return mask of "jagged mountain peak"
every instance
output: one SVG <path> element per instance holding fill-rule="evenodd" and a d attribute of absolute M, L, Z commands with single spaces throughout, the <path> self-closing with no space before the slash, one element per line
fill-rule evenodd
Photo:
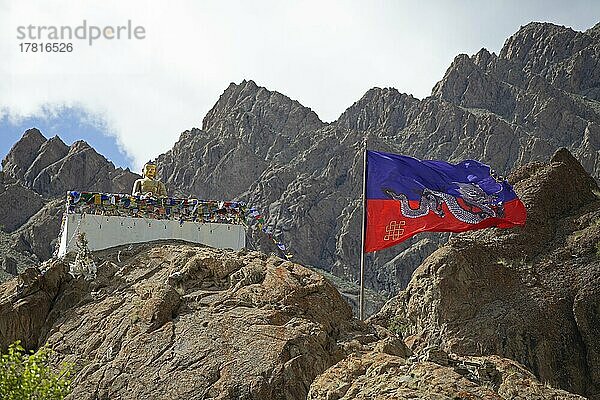
<path fill-rule="evenodd" d="M 529 30 L 551 30 L 558 31 L 569 30 L 575 32 L 572 28 L 550 22 L 544 21 L 532 21 L 520 27 L 518 31 L 514 34 L 517 34 L 522 31 Z"/>
<path fill-rule="evenodd" d="M 27 169 L 35 159 L 40 148 L 47 140 L 36 127 L 26 130 L 20 140 L 15 143 L 2 161 L 2 167 L 4 172 L 15 179 L 22 179 L 27 170 Z"/>
<path fill-rule="evenodd" d="M 415 97 L 410 94 L 400 92 L 399 90 L 393 87 L 387 87 L 383 88 L 377 87 L 373 87 L 366 92 L 359 100 L 345 110 L 337 121 L 345 119 L 348 114 L 352 114 L 357 110 L 365 107 L 370 104 L 385 102 L 390 105 L 395 104 L 400 101 L 412 101 L 410 100 L 418 101 Z"/>
<path fill-rule="evenodd" d="M 83 140 L 78 140 L 68 147 L 58 135 L 48 139 L 35 127 L 26 131 L 21 138 L 12 148 L 2 162 L 4 172 L 16 181 L 42 195 L 47 197 L 62 196 L 66 190 L 92 190 L 122 192 L 129 191 L 132 184 L 138 175 L 114 166 L 114 164 L 96 151 L 90 144 Z"/>
<path fill-rule="evenodd" d="M 466 108 L 486 110 L 500 116 L 507 121 L 519 125 L 534 136 L 550 139 L 547 154 L 557 147 L 565 146 L 573 150 L 580 146 L 587 123 L 597 123 L 597 105 L 589 101 L 600 98 L 600 41 L 587 34 L 569 28 L 548 23 L 532 23 L 523 27 L 508 39 L 498 56 L 483 49 L 473 56 L 460 55 L 455 58 L 441 81 L 437 83 L 432 92 L 434 96 Z M 566 123 L 566 119 L 582 122 L 577 124 Z M 588 171 L 593 163 L 586 160 Z M 587 151 L 590 159 L 596 153 Z M 565 112 L 570 115 L 566 118 L 560 115 Z M 587 97 L 587 103 L 581 100 L 583 96 Z M 576 150 L 577 157 L 583 150 Z"/>
<path fill-rule="evenodd" d="M 351 130 L 362 131 L 385 128 L 396 129 L 406 124 L 406 110 L 420 101 L 409 94 L 399 92 L 395 87 L 383 88 L 375 87 L 370 89 L 356 102 L 342 113 L 335 124 L 340 127 Z"/>
<path fill-rule="evenodd" d="M 61 138 L 57 135 L 56 135 L 52 137 L 46 142 L 46 145 L 66 146 L 67 146 Z"/>
<path fill-rule="evenodd" d="M 20 141 L 37 141 L 44 142 L 47 140 L 43 134 L 37 128 L 33 127 L 34 128 L 27 129 L 24 133 Z"/>
<path fill-rule="evenodd" d="M 203 119 L 202 129 L 208 131 L 217 129 L 228 131 L 227 126 L 233 121 L 238 121 L 244 118 L 249 119 L 261 118 L 265 120 L 272 119 L 271 124 L 276 129 L 278 124 L 272 124 L 275 120 L 290 119 L 292 123 L 301 123 L 312 128 L 317 128 L 325 125 L 314 111 L 298 102 L 276 91 L 272 91 L 264 87 L 258 85 L 252 80 L 244 80 L 239 84 L 231 83 L 223 93 L 212 108 Z"/>
<path fill-rule="evenodd" d="M 528 40 L 534 38 L 541 39 L 556 35 L 561 35 L 574 36 L 581 33 L 581 32 L 575 30 L 570 27 L 549 22 L 533 21 L 522 26 L 512 35 L 506 40 L 507 43 L 511 41 L 520 40 Z"/>
<path fill-rule="evenodd" d="M 493 52 L 490 53 L 487 49 L 483 48 L 471 58 L 476 65 L 486 71 L 490 66 L 493 63 L 497 60 L 498 56 Z"/>
<path fill-rule="evenodd" d="M 288 163 L 309 146 L 314 137 L 315 132 L 326 126 L 311 109 L 280 93 L 258 85 L 253 81 L 244 81 L 238 84 L 231 83 L 203 120 L 202 129 L 194 129 L 184 132 L 172 149 L 158 158 L 163 179 L 172 183 L 177 193 L 192 193 L 198 196 L 214 198 L 233 198 L 244 192 L 258 179 L 271 162 Z M 221 174 L 232 175 L 232 178 L 222 179 Z M 189 170 L 190 163 L 197 166 L 195 170 Z"/>
<path fill-rule="evenodd" d="M 96 151 L 87 141 L 83 140 L 77 140 L 70 146 L 71 150 L 75 152 L 80 151 L 92 151 L 97 154 L 98 154 Z"/>
<path fill-rule="evenodd" d="M 491 56 L 495 56 L 495 54 L 494 52 L 490 53 L 486 48 L 482 48 L 475 54 L 475 58 L 486 58 Z"/>
<path fill-rule="evenodd" d="M 598 23 L 584 32 L 586 34 L 591 36 L 595 38 L 598 38 L 600 35 L 600 22 Z"/>
<path fill-rule="evenodd" d="M 503 47 L 500 52 L 500 57 L 523 65 L 536 71 L 540 71 L 551 63 L 555 63 L 567 58 L 589 45 L 592 40 L 590 36 L 567 27 L 548 23 L 533 22 L 520 28 L 517 32 L 507 39 Z"/>
<path fill-rule="evenodd" d="M 463 54 L 456 56 L 444 75 L 443 79 L 436 84 L 432 90 L 432 96 L 466 107 L 487 108 L 492 109 L 494 103 L 498 101 L 500 88 L 495 79 L 487 74 L 485 70 L 489 64 L 495 57 L 484 49 L 482 49 L 473 57 Z"/>

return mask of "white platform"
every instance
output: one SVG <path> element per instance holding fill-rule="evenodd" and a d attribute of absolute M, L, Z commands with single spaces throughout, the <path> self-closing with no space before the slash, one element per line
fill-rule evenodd
<path fill-rule="evenodd" d="M 107 216 L 84 214 L 67 214 L 62 232 L 58 255 L 62 256 L 76 249 L 76 235 L 80 232 L 85 233 L 89 250 L 95 251 L 126 244 L 140 243 L 158 240 L 174 239 L 197 243 L 217 248 L 226 248 L 236 250 L 245 247 L 245 230 L 243 225 L 213 223 L 185 222 L 181 225 L 179 221 L 136 218 L 113 216 Z"/>

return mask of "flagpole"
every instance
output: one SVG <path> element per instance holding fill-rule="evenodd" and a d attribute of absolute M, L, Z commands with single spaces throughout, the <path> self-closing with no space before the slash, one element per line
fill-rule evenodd
<path fill-rule="evenodd" d="M 363 142 L 363 173 L 362 196 L 362 218 L 361 247 L 360 252 L 361 256 L 360 265 L 360 281 L 359 304 L 359 320 L 364 320 L 365 309 L 364 284 L 365 250 L 366 216 L 366 189 L 367 167 L 367 139 L 365 135 Z"/>

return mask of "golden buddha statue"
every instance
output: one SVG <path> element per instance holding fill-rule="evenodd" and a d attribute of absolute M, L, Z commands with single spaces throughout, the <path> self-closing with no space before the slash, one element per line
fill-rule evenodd
<path fill-rule="evenodd" d="M 165 185 L 160 181 L 156 178 L 157 168 L 155 162 L 150 161 L 144 165 L 143 170 L 143 178 L 136 180 L 133 186 L 132 195 L 151 195 L 155 197 L 166 197 L 167 193 Z"/>

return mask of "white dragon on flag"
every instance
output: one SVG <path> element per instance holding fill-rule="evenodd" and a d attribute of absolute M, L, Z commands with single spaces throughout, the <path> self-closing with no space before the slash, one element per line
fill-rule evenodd
<path fill-rule="evenodd" d="M 396 193 L 392 190 L 387 188 L 383 189 L 384 193 L 391 198 L 399 201 L 402 215 L 408 218 L 419 218 L 433 212 L 441 218 L 445 218 L 445 213 L 442 207 L 443 202 L 447 205 L 449 211 L 458 220 L 468 224 L 476 224 L 488 218 L 497 217 L 502 217 L 504 214 L 504 208 L 502 203 L 497 201 L 497 196 L 488 194 L 481 188 L 475 184 L 467 183 L 453 182 L 458 186 L 457 190 L 468 209 L 461 206 L 455 197 L 449 194 L 425 188 L 421 194 L 419 202 L 419 207 L 415 209 L 411 208 L 407 196 L 403 193 Z"/>

